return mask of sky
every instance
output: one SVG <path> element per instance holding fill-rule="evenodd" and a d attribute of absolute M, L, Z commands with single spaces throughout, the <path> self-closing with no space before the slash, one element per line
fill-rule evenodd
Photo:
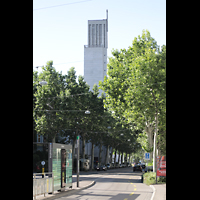
<path fill-rule="evenodd" d="M 111 53 L 112 49 L 126 49 L 132 45 L 134 38 L 142 34 L 142 29 L 149 30 L 152 37 L 156 40 L 158 45 L 166 45 L 166 0 L 96 0 L 33 0 L 33 70 L 37 70 L 41 73 L 41 67 L 35 68 L 37 66 L 44 66 L 48 60 L 53 60 L 53 65 L 58 72 L 62 72 L 64 76 L 71 67 L 75 67 L 77 77 L 78 75 L 84 75 L 84 45 L 88 44 L 87 38 L 88 30 L 88 20 L 106 19 L 106 9 L 108 9 L 108 46 L 107 53 L 108 57 L 112 57 Z"/>

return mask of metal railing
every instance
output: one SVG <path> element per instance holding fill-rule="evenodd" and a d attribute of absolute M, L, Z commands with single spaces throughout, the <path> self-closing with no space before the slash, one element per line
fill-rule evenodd
<path fill-rule="evenodd" d="M 34 173 L 33 176 L 33 196 L 35 200 L 37 195 L 41 195 L 44 194 L 44 197 L 46 193 L 52 193 L 53 195 L 54 189 L 54 183 L 53 176 L 53 172 L 45 172 L 47 173 L 42 174 L 44 173 Z"/>

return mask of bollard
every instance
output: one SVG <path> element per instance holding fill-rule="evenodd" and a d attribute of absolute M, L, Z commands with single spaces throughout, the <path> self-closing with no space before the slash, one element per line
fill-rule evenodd
<path fill-rule="evenodd" d="M 143 183 L 143 174 L 142 172 L 141 179 L 141 183 Z"/>
<path fill-rule="evenodd" d="M 43 164 L 42 173 L 42 178 L 44 178 L 44 166 Z"/>

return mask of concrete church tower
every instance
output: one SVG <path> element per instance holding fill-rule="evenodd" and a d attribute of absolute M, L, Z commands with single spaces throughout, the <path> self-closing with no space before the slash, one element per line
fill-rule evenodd
<path fill-rule="evenodd" d="M 104 77 L 107 73 L 107 58 L 108 38 L 108 10 L 106 10 L 106 19 L 96 20 L 88 20 L 88 45 L 84 45 L 84 79 L 90 86 L 90 90 L 92 90 L 93 86 L 96 83 L 98 85 L 99 80 L 103 81 Z"/>

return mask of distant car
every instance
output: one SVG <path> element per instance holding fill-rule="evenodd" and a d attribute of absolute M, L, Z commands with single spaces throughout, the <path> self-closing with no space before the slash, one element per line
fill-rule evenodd
<path fill-rule="evenodd" d="M 123 163 L 122 166 L 123 168 L 127 166 Z"/>
<path fill-rule="evenodd" d="M 112 163 L 111 168 L 114 169 L 115 169 L 115 167 L 114 163 Z"/>
<path fill-rule="evenodd" d="M 126 166 L 131 167 L 131 164 L 129 163 L 126 164 L 128 165 Z"/>
<path fill-rule="evenodd" d="M 122 168 L 122 164 L 119 164 L 119 168 Z"/>
<path fill-rule="evenodd" d="M 106 165 L 107 169 L 111 169 L 111 167 L 109 163 L 107 164 Z"/>
<path fill-rule="evenodd" d="M 141 171 L 142 173 L 142 169 L 141 165 L 138 165 L 138 164 L 133 167 L 133 172 L 136 171 Z"/>
<path fill-rule="evenodd" d="M 106 171 L 107 169 L 108 168 L 104 165 L 100 165 L 102 166 L 97 166 L 96 170 L 97 168 L 97 171 L 102 171 L 102 170 Z"/>

